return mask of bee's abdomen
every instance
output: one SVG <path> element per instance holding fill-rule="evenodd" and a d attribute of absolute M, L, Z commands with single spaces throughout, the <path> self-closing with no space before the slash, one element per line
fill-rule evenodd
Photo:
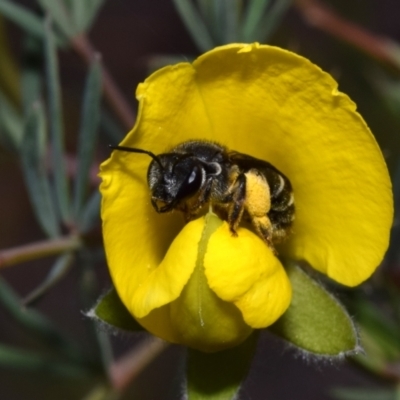
<path fill-rule="evenodd" d="M 272 224 L 278 228 L 282 228 L 284 229 L 289 228 L 292 224 L 294 220 L 295 216 L 295 206 L 296 205 L 292 204 L 291 205 L 286 208 L 286 209 L 282 211 L 278 211 L 271 209 L 268 215 Z"/>
<path fill-rule="evenodd" d="M 291 184 L 287 178 L 279 174 L 275 174 L 271 186 L 271 208 L 268 215 L 275 232 L 279 235 L 281 230 L 282 232 L 289 230 L 295 218 L 295 202 Z"/>

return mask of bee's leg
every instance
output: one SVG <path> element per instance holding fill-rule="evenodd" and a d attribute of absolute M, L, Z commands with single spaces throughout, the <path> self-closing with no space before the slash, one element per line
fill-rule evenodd
<path fill-rule="evenodd" d="M 209 179 L 204 185 L 197 198 L 194 202 L 185 204 L 185 208 L 180 210 L 183 211 L 185 220 L 186 223 L 196 218 L 199 213 L 204 205 L 209 201 L 210 194 L 212 189 L 212 179 Z"/>
<path fill-rule="evenodd" d="M 273 251 L 276 254 L 273 244 L 274 232 L 274 225 L 268 215 L 271 205 L 271 198 L 269 185 L 264 175 L 260 173 L 257 169 L 251 169 L 246 173 L 247 185 L 245 208 L 257 233 Z"/>
<path fill-rule="evenodd" d="M 277 252 L 275 248 L 272 240 L 273 238 L 273 230 L 271 222 L 267 215 L 265 215 L 261 217 L 254 217 L 253 215 L 252 222 L 252 223 L 257 233 L 267 244 L 276 256 Z"/>
<path fill-rule="evenodd" d="M 186 224 L 195 218 L 195 213 L 194 213 L 190 210 L 186 204 L 184 204 L 177 207 L 177 210 L 181 211 L 185 222 Z"/>
<path fill-rule="evenodd" d="M 210 197 L 212 189 L 212 177 L 210 177 L 205 183 L 199 194 L 197 204 L 196 202 L 196 207 L 199 208 L 200 208 L 208 202 L 209 202 Z"/>
<path fill-rule="evenodd" d="M 293 201 L 282 211 L 276 211 L 272 209 L 269 214 L 269 217 L 273 226 L 274 226 L 273 235 L 274 242 L 279 243 L 285 240 L 291 232 L 294 219 L 295 219 L 295 207 Z"/>
<path fill-rule="evenodd" d="M 235 235 L 237 235 L 236 230 L 241 220 L 243 214 L 246 197 L 246 176 L 243 174 L 239 174 L 236 180 L 233 188 L 229 196 L 230 198 L 230 203 L 228 211 L 228 221 L 231 232 Z"/>

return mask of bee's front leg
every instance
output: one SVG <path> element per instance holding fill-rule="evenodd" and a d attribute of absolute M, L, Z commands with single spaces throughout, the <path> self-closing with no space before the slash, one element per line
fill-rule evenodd
<path fill-rule="evenodd" d="M 196 218 L 202 209 L 209 201 L 210 195 L 212 188 L 212 180 L 210 177 L 205 183 L 199 192 L 197 197 L 190 199 L 183 204 L 179 206 L 180 211 L 184 213 L 185 222 L 187 223 Z"/>

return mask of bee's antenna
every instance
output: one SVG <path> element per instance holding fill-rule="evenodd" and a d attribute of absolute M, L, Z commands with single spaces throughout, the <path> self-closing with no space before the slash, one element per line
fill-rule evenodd
<path fill-rule="evenodd" d="M 152 158 L 157 162 L 162 170 L 164 170 L 164 168 L 159 158 L 153 153 L 149 151 L 141 149 L 133 148 L 129 147 L 112 145 L 110 143 L 109 148 L 113 150 L 117 150 L 129 152 L 140 153 L 149 155 Z"/>

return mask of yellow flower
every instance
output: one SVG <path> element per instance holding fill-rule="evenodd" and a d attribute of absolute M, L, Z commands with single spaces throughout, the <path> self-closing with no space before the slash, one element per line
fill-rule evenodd
<path fill-rule="evenodd" d="M 120 145 L 144 149 L 160 155 L 188 139 L 201 139 L 217 141 L 231 149 L 268 161 L 285 174 L 292 183 L 296 205 L 296 216 L 292 235 L 278 249 L 280 255 L 287 258 L 306 261 L 314 268 L 340 283 L 353 287 L 367 279 L 379 264 L 387 247 L 393 211 L 390 180 L 382 155 L 371 133 L 350 99 L 338 91 L 336 81 L 304 58 L 279 48 L 255 44 L 233 44 L 217 48 L 201 56 L 191 64 L 183 63 L 158 70 L 137 88 L 137 97 L 140 103 L 138 122 Z M 112 279 L 120 297 L 131 314 L 150 332 L 169 341 L 206 351 L 220 350 L 240 343 L 255 329 L 267 327 L 283 314 L 290 302 L 291 290 L 289 281 L 279 260 L 258 236 L 244 228 L 239 228 L 237 237 L 232 236 L 226 224 L 210 214 L 184 225 L 181 213 L 157 214 L 150 204 L 150 194 L 146 179 L 149 156 L 115 151 L 101 167 L 102 214 L 105 246 Z"/>

